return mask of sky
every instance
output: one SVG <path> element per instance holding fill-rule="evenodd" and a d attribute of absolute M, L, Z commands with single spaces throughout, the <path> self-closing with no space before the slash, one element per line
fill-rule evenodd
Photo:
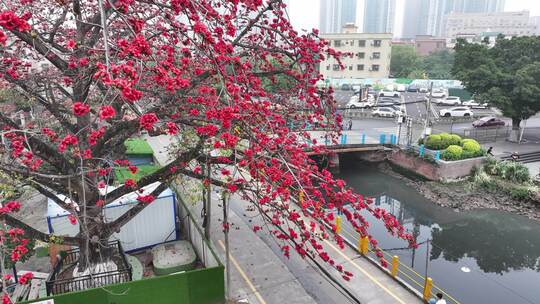
<path fill-rule="evenodd" d="M 313 28 L 318 28 L 319 22 L 319 8 L 320 0 L 289 0 L 288 12 L 292 23 L 297 30 L 304 29 L 310 30 Z M 514 11 L 529 10 L 531 16 L 540 16 L 540 0 L 506 0 L 505 11 Z M 403 19 L 403 15 L 405 0 L 396 0 L 395 36 L 399 36 L 401 34 L 401 30 Z M 362 29 L 363 10 L 364 0 L 358 0 L 357 15 L 357 19 L 356 23 L 360 30 Z M 475 0 L 466 0 L 470 2 Z"/>

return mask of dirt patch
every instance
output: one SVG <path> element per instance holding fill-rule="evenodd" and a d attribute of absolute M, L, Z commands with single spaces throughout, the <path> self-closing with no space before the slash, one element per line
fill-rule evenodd
<path fill-rule="evenodd" d="M 391 166 L 386 163 L 381 163 L 378 168 L 386 174 L 402 180 L 415 189 L 425 197 L 438 205 L 445 207 L 452 208 L 457 211 L 464 211 L 478 209 L 495 209 L 515 213 L 535 220 L 540 221 L 540 203 L 537 199 L 533 200 L 522 201 L 516 200 L 504 193 L 493 193 L 478 187 L 472 187 L 471 182 L 467 179 L 445 183 L 441 182 L 421 180 L 410 175 L 405 176 L 393 170 Z"/>

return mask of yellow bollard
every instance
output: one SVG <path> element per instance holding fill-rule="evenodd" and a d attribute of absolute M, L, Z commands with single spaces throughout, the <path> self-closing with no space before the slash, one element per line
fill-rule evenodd
<path fill-rule="evenodd" d="M 396 277 L 398 273 L 399 261 L 399 257 L 397 256 L 393 256 L 392 263 L 391 275 L 394 277 Z"/>
<path fill-rule="evenodd" d="M 299 199 L 300 205 L 303 205 L 304 201 L 304 192 L 300 192 L 299 195 Z"/>
<path fill-rule="evenodd" d="M 431 297 L 433 283 L 432 278 L 430 278 L 428 277 L 425 283 L 423 295 L 425 301 L 429 301 L 429 300 Z"/>
<path fill-rule="evenodd" d="M 335 224 L 336 226 L 336 234 L 340 234 L 341 232 L 341 218 L 342 217 L 338 216 L 337 215 Z"/>
<path fill-rule="evenodd" d="M 367 236 L 363 237 L 359 240 L 359 250 L 362 255 L 367 256 L 368 252 L 368 246 L 369 240 Z"/>

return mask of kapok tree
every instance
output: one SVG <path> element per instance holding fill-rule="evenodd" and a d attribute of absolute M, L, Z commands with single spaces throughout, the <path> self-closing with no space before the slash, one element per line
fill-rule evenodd
<path fill-rule="evenodd" d="M 3 86 L 26 98 L 32 106 L 34 120 L 25 124 L 15 120 L 12 113 L 0 113 L 0 121 L 4 142 L 0 170 L 51 199 L 68 212 L 72 221 L 81 223 L 78 236 L 63 238 L 64 243 L 80 247 L 82 251 L 79 269 L 87 269 L 107 257 L 107 239 L 144 209 L 179 175 L 199 180 L 206 185 L 212 184 L 248 200 L 264 215 L 270 232 L 281 242 L 284 254 L 289 255 L 290 247 L 302 256 L 311 255 L 336 267 L 347 280 L 350 276 L 325 253 L 316 234 L 334 240 L 343 248 L 342 239 L 335 232 L 334 210 L 341 209 L 346 218 L 361 235 L 369 237 L 368 224 L 360 214 L 360 210 L 368 210 L 382 220 L 390 232 L 412 243 L 413 239 L 390 214 L 371 205 L 369 200 L 355 193 L 341 180 L 336 180 L 328 171 L 320 169 L 305 153 L 308 141 L 314 151 L 327 152 L 309 133 L 290 129 L 290 123 L 317 125 L 339 132 L 340 117 L 334 115 L 335 103 L 329 90 L 318 91 L 316 84 L 321 78 L 316 66 L 327 56 L 340 56 L 319 38 L 316 30 L 296 32 L 288 20 L 284 4 L 279 0 L 55 0 L 6 0 L 1 3 L 0 27 Z M 167 165 L 137 181 L 131 180 L 111 191 L 106 191 L 114 169 L 126 167 L 134 172 L 138 169 L 126 160 L 123 141 L 146 130 L 150 136 L 165 134 L 178 138 Z M 152 193 L 139 196 L 137 205 L 115 220 L 108 222 L 103 217 L 104 208 L 118 198 L 155 182 L 162 182 Z M 1 217 L 9 226 L 22 228 L 35 239 L 48 241 L 51 236 L 35 229 L 7 212 Z M 209 178 L 204 173 L 200 165 L 210 165 L 213 172 Z M 268 84 L 285 80 L 287 85 L 274 87 Z"/>

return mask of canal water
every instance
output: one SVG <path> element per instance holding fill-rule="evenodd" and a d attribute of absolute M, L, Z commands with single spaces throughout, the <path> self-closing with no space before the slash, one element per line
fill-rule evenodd
<path fill-rule="evenodd" d="M 370 232 L 379 242 L 379 246 L 390 254 L 399 256 L 401 262 L 412 268 L 423 277 L 426 271 L 426 259 L 428 276 L 433 278 L 434 284 L 440 287 L 460 303 L 513 304 L 540 303 L 540 223 L 510 213 L 493 210 L 479 210 L 460 212 L 438 206 L 398 179 L 381 173 L 374 165 L 363 164 L 353 160 L 341 159 L 341 171 L 337 176 L 343 179 L 359 193 L 374 198 L 376 205 L 392 213 L 410 232 L 414 232 L 420 245 L 418 249 L 404 249 L 406 243 L 388 234 L 383 224 L 366 214 L 371 223 Z M 356 243 L 357 234 L 346 224 L 343 228 L 343 236 Z M 429 240 L 429 250 L 426 258 L 427 240 Z M 422 280 L 418 274 L 416 280 Z M 447 299 L 448 303 L 456 303 Z"/>

